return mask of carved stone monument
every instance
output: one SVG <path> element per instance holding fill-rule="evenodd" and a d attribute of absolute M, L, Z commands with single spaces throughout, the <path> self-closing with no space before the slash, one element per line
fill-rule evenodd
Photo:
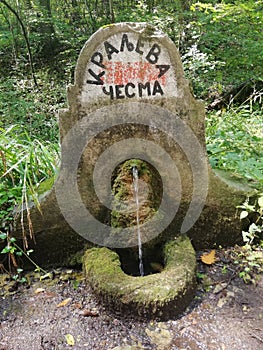
<path fill-rule="evenodd" d="M 109 247 L 115 250 L 137 246 L 138 238 L 134 227 L 127 227 L 120 230 L 112 228 L 112 203 L 117 204 L 112 191 L 115 169 L 129 159 L 143 161 L 155 170 L 157 175 L 151 190 L 159 193 L 159 201 L 152 216 L 140 225 L 143 248 L 161 247 L 177 238 L 186 244 L 183 235 L 187 235 L 196 249 L 219 245 L 235 244 L 240 238 L 241 224 L 236 215 L 236 205 L 240 204 L 247 194 L 247 190 L 236 183 L 223 180 L 211 170 L 206 153 L 205 138 L 205 112 L 203 103 L 194 98 L 184 74 L 180 56 L 173 42 L 163 33 L 144 23 L 120 23 L 101 28 L 85 44 L 80 54 L 76 67 L 74 85 L 68 87 L 68 109 L 59 112 L 59 122 L 61 142 L 61 165 L 58 177 L 53 188 L 41 199 L 41 214 L 36 207 L 31 209 L 31 217 L 36 239 L 35 256 L 39 264 L 65 264 L 71 256 L 82 249 L 84 245 Z M 178 295 L 192 295 L 194 267 L 188 276 L 181 277 L 189 288 L 185 286 L 174 299 L 179 300 Z M 95 285 L 99 284 L 91 267 L 86 264 L 86 269 L 92 277 Z M 129 210 L 129 205 L 125 201 L 119 204 Z M 20 235 L 19 223 L 15 234 Z M 149 310 L 153 313 L 154 307 L 151 303 Z M 121 297 L 114 295 L 119 302 Z M 181 303 L 187 305 L 187 299 Z"/>

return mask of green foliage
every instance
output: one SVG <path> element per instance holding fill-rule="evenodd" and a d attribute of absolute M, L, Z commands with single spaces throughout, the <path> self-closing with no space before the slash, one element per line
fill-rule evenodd
<path fill-rule="evenodd" d="M 232 257 L 236 265 L 238 265 L 239 277 L 242 278 L 245 283 L 251 283 L 255 284 L 258 280 L 259 276 L 263 271 L 263 252 L 262 247 L 255 245 L 251 245 L 247 244 L 241 247 L 237 247 L 233 252 Z"/>
<path fill-rule="evenodd" d="M 0 172 L 1 176 L 0 191 L 0 220 L 2 223 L 2 229 L 8 232 L 8 227 L 12 219 L 13 215 L 12 211 L 15 204 L 21 204 L 22 208 L 26 207 L 30 198 L 37 201 L 37 188 L 42 181 L 55 175 L 59 157 L 59 148 L 57 144 L 53 144 L 47 141 L 43 143 L 36 139 L 31 139 L 29 135 L 25 132 L 21 132 L 20 127 L 12 126 L 6 130 L 0 128 Z"/>
<path fill-rule="evenodd" d="M 249 105 L 243 105 L 238 108 L 231 106 L 226 110 L 222 110 L 210 112 L 207 116 L 206 125 L 206 134 L 207 150 L 212 167 L 229 171 L 238 176 L 245 178 L 255 187 L 260 189 L 263 185 L 263 143 L 262 120 L 262 113 L 261 109 L 255 108 Z"/>
<path fill-rule="evenodd" d="M 263 272 L 263 193 L 260 193 L 256 199 L 248 199 L 241 205 L 237 207 L 242 210 L 240 214 L 240 218 L 243 222 L 245 219 L 248 223 L 248 227 L 247 231 L 242 231 L 242 235 L 245 245 L 236 249 L 233 256 L 235 263 L 239 265 L 239 276 L 243 279 L 245 283 L 255 283 L 257 279 L 258 274 Z"/>
<path fill-rule="evenodd" d="M 30 214 L 28 210 L 30 200 L 35 202 L 38 207 L 38 188 L 43 181 L 51 177 L 55 177 L 59 156 L 59 146 L 55 143 L 45 142 L 41 142 L 37 139 L 31 139 L 29 135 L 25 132 L 21 132 L 20 126 L 12 126 L 7 129 L 0 129 L 0 172 L 1 176 L 0 189 L 0 244 L 4 246 L 1 253 L 9 258 L 9 265 L 15 267 L 15 276 L 17 280 L 22 281 L 20 277 L 22 270 L 18 271 L 17 257 L 24 255 L 37 267 L 29 256 L 31 251 L 26 249 L 25 251 L 17 245 L 16 240 L 12 235 L 13 212 L 14 206 L 21 206 L 21 210 L 26 209 L 27 213 L 27 220 L 30 220 Z M 24 246 L 27 247 L 26 232 L 24 237 Z M 31 238 L 34 232 L 30 231 Z"/>
<path fill-rule="evenodd" d="M 0 254 L 4 254 L 9 256 L 11 261 L 12 261 L 13 266 L 10 268 L 14 268 L 14 272 L 12 275 L 12 279 L 18 282 L 23 283 L 27 282 L 26 278 L 22 276 L 23 269 L 19 268 L 17 264 L 16 257 L 18 257 L 25 256 L 35 267 L 35 271 L 47 273 L 46 271 L 39 266 L 31 259 L 29 255 L 34 251 L 31 249 L 25 251 L 15 242 L 17 242 L 16 238 L 10 236 L 9 234 L 0 232 L 0 244 L 1 242 L 7 245 L 5 245 L 5 246 L 0 253 Z"/>
<path fill-rule="evenodd" d="M 210 56 L 213 61 L 219 62 L 223 65 L 223 69 L 217 69 L 209 73 L 200 71 L 200 77 L 201 81 L 207 81 L 207 87 L 210 86 L 210 91 L 219 84 L 225 87 L 236 85 L 251 78 L 257 77 L 259 79 L 263 79 L 263 45 L 262 36 L 263 20 L 262 1 L 237 1 L 229 3 L 222 2 L 210 3 L 198 2 L 192 5 L 193 16 L 196 20 L 192 20 L 191 24 L 199 33 L 198 48 L 201 52 Z"/>
<path fill-rule="evenodd" d="M 7 77 L 0 79 L 0 108 L 2 115 L 0 123 L 0 127 L 7 127 L 15 124 L 19 125 L 20 129 L 26 131 L 32 139 L 36 137 L 45 140 L 56 142 L 58 141 L 58 124 L 56 119 L 54 116 L 58 109 L 65 106 L 65 84 L 62 89 L 59 83 L 54 83 L 55 75 L 51 78 L 47 71 L 42 71 L 37 74 L 37 79 L 41 90 L 36 90 L 31 80 L 27 76 L 23 76 L 20 72 L 16 77 Z M 66 82 L 69 74 L 64 75 Z"/>
<path fill-rule="evenodd" d="M 247 218 L 250 222 L 249 227 L 247 231 L 242 231 L 243 240 L 246 244 L 250 244 L 251 245 L 256 239 L 260 240 L 260 244 L 261 244 L 263 248 L 263 193 L 260 193 L 256 199 L 253 199 L 253 203 L 250 202 L 252 201 L 248 199 L 241 205 L 237 207 L 243 209 L 240 214 L 240 219 L 243 220 Z"/>

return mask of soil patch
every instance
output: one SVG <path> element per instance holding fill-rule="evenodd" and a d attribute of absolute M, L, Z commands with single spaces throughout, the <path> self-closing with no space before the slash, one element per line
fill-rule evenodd
<path fill-rule="evenodd" d="M 139 321 L 123 314 L 112 314 L 98 303 L 89 287 L 85 282 L 81 271 L 63 268 L 51 271 L 52 279 L 48 278 L 40 281 L 39 276 L 32 272 L 26 275 L 29 284 L 19 285 L 6 281 L 6 276 L 2 274 L 0 308 L 0 350 L 64 350 L 68 348 L 77 349 L 102 350 L 134 350 L 138 349 L 161 350 L 227 350 L 258 349 L 263 347 L 263 275 L 258 276 L 256 284 L 246 284 L 238 276 L 236 267 L 230 264 L 222 266 L 222 260 L 229 255 L 229 251 L 222 251 L 216 253 L 221 259 L 210 266 L 199 262 L 198 274 L 199 280 L 197 293 L 192 303 L 183 315 L 179 318 L 165 322 L 151 321 Z"/>

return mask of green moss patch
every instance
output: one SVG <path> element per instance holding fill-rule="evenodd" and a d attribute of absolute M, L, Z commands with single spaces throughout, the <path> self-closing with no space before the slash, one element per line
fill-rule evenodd
<path fill-rule="evenodd" d="M 195 277 L 196 261 L 195 252 L 188 237 L 180 237 L 165 244 L 164 251 L 165 266 L 162 272 L 142 277 L 135 277 L 125 274 L 121 268 L 120 260 L 117 253 L 107 248 L 93 248 L 86 251 L 83 262 L 87 281 L 91 286 L 98 298 L 114 311 L 120 311 L 128 315 L 137 315 L 141 317 L 166 319 L 177 316 L 184 310 L 191 301 L 195 290 Z"/>

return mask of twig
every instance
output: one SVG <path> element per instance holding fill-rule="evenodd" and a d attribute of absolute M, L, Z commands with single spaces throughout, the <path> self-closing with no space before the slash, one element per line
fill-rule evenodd
<path fill-rule="evenodd" d="M 263 343 L 263 339 L 257 335 L 253 333 L 250 333 L 251 337 L 253 337 L 257 339 L 258 340 Z"/>

